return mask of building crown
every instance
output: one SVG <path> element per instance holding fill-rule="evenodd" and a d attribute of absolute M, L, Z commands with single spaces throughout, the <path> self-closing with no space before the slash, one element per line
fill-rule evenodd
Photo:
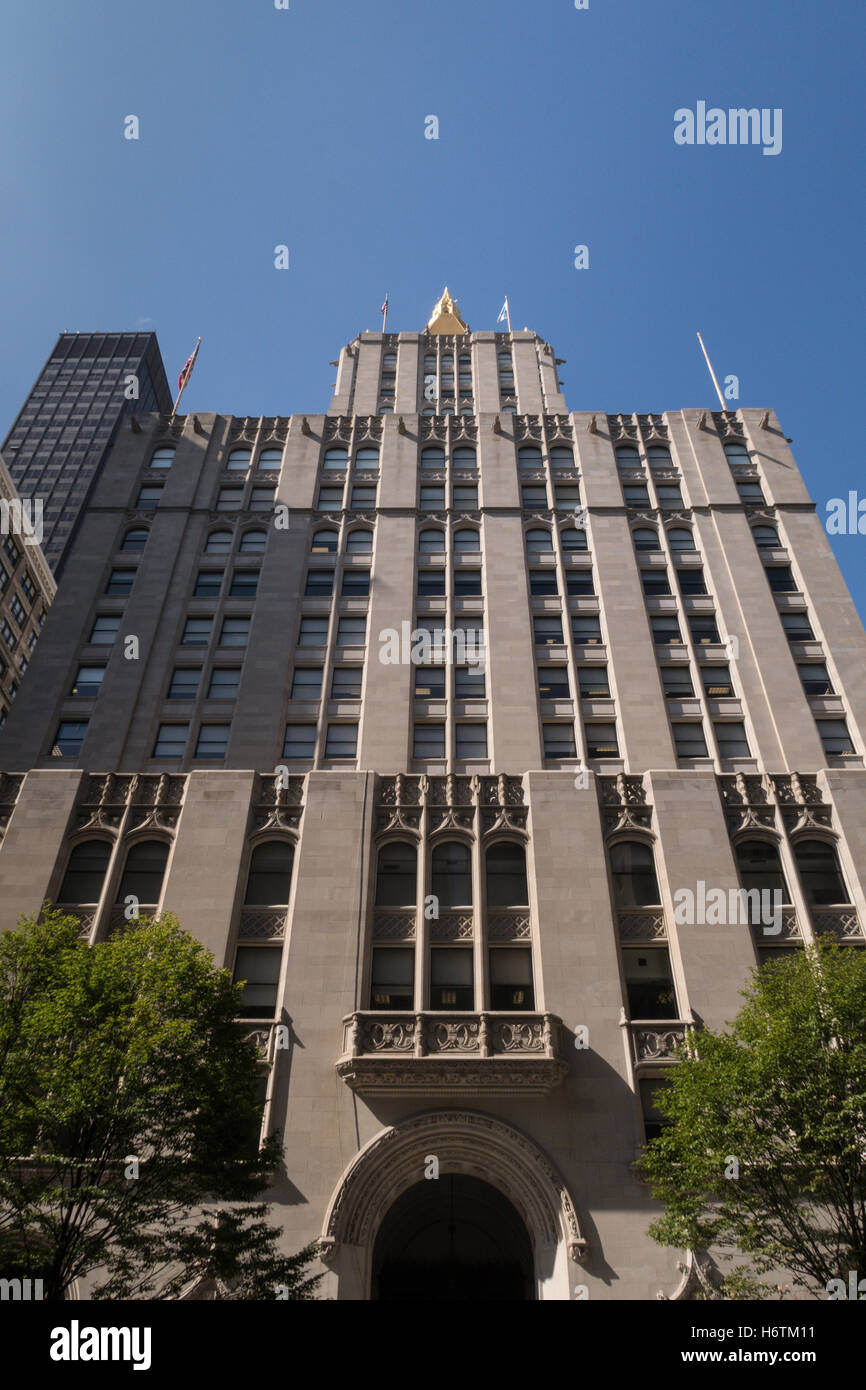
<path fill-rule="evenodd" d="M 426 332 L 437 334 L 464 334 L 470 331 L 468 325 L 460 318 L 459 307 L 446 286 L 441 297 L 434 307 L 432 315 L 426 326 Z"/>

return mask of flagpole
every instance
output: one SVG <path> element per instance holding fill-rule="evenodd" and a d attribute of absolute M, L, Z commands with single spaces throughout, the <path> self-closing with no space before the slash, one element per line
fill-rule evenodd
<path fill-rule="evenodd" d="M 510 335 L 512 331 L 510 315 L 510 309 L 507 295 L 505 298 L 506 318 L 508 332 Z"/>
<path fill-rule="evenodd" d="M 727 408 L 715 373 L 710 360 L 700 332 L 696 333 L 702 350 L 719 400 L 722 411 L 726 412 Z"/>
<path fill-rule="evenodd" d="M 389 306 L 389 296 L 390 292 L 386 292 L 385 302 L 383 303 L 382 312 L 383 317 L 382 332 L 384 336 L 386 329 L 388 308 Z"/>
<path fill-rule="evenodd" d="M 183 380 L 176 398 L 170 418 L 169 423 L 173 422 L 179 406 L 181 398 L 192 373 L 201 341 L 203 341 L 199 335 L 192 357 L 189 359 L 188 370 L 184 370 Z"/>

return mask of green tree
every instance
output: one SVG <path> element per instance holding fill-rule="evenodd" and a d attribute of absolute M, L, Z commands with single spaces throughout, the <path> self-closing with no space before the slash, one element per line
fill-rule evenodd
<path fill-rule="evenodd" d="M 211 1275 L 240 1297 L 276 1297 L 268 1281 L 288 1287 L 290 1298 L 310 1298 L 321 1276 L 304 1277 L 302 1268 L 314 1251 L 287 1258 L 275 1250 L 280 1231 L 263 1220 L 269 1208 L 256 1200 L 270 1184 L 281 1154 L 278 1135 L 258 1146 L 262 1110 L 257 1052 L 237 1024 L 239 990 L 226 970 L 215 970 L 210 954 L 171 917 L 143 920 L 91 947 L 79 939 L 76 920 L 49 909 L 38 922 L 27 918 L 0 937 L 0 1258 L 6 1272 L 42 1277 L 46 1299 L 61 1299 L 74 1279 L 98 1271 L 95 1297 L 173 1296 L 196 1275 Z"/>
<path fill-rule="evenodd" d="M 754 971 L 741 1011 L 724 1034 L 701 1030 L 681 1052 L 669 1086 L 659 1091 L 655 1102 L 668 1122 L 646 1149 L 638 1167 L 666 1209 L 649 1231 L 660 1244 L 698 1250 L 716 1247 L 727 1259 L 746 1254 L 749 1263 L 733 1270 L 728 1296 L 741 1297 L 769 1291 L 752 1277 L 778 1267 L 792 1272 L 794 1283 L 822 1294 L 831 1279 L 866 1276 L 866 952 L 823 942 Z"/>

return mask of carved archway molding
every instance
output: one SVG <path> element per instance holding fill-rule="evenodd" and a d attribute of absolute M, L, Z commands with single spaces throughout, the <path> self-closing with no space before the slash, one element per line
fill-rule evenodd
<path fill-rule="evenodd" d="M 403 1192 L 423 1179 L 428 1155 L 438 1158 L 440 1174 L 468 1174 L 494 1185 L 513 1205 L 525 1223 L 534 1249 L 537 1278 L 542 1277 L 540 1256 L 549 1265 L 556 1250 L 565 1248 L 571 1260 L 582 1262 L 588 1245 L 580 1230 L 575 1205 L 562 1177 L 534 1142 L 514 1128 L 489 1115 L 463 1110 L 428 1111 L 379 1132 L 362 1148 L 343 1172 L 328 1208 L 321 1237 L 321 1258 L 342 1276 L 347 1270 L 342 1257 L 347 1254 L 357 1285 L 354 1297 L 369 1298 L 373 1247 L 379 1227 L 391 1206 Z"/>

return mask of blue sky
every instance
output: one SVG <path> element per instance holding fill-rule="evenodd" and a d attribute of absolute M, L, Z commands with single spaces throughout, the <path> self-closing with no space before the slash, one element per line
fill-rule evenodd
<path fill-rule="evenodd" d="M 270 0 L 86 0 L 4 0 L 0 24 L 0 236 L 5 332 L 0 339 L 0 436 L 4 435 L 59 330 L 155 328 L 172 381 L 200 333 L 204 343 L 184 407 L 247 414 L 325 410 L 339 347 L 362 329 L 377 329 L 384 290 L 391 290 L 390 329 L 420 330 L 447 281 L 472 329 L 491 329 L 507 291 L 515 327 L 535 328 L 568 360 L 562 374 L 570 409 L 653 411 L 715 404 L 694 332 L 701 328 L 719 375 L 740 377 L 740 405 L 776 408 L 821 515 L 829 498 L 864 489 L 863 460 L 852 445 L 864 392 L 862 70 L 866 17 L 861 0 L 819 5 L 802 0 L 592 0 L 579 12 L 571 0 L 367 0 L 293 0 L 284 12 Z M 708 106 L 783 108 L 783 147 L 775 158 L 752 146 L 680 147 L 673 142 L 674 110 Z M 866 537 L 845 535 L 831 542 L 861 614 L 866 612 Z M 289 245 L 290 270 L 274 270 L 274 246 Z M 123 139 L 124 117 L 140 119 L 140 140 Z M 589 246 L 590 269 L 574 270 L 576 244 Z M 424 139 L 425 116 L 439 118 L 439 140 Z"/>

